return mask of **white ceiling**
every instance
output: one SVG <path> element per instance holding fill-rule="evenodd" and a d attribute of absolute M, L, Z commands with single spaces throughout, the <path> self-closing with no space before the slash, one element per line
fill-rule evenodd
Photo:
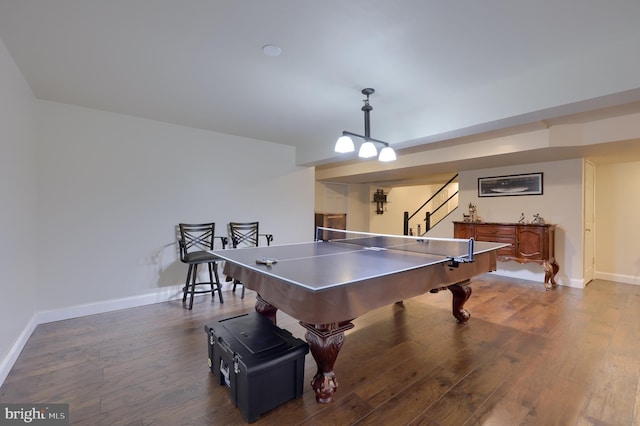
<path fill-rule="evenodd" d="M 524 2 L 509 0 L 333 0 L 315 1 L 293 0 L 55 0 L 0 0 L 0 37 L 38 98 L 72 104 L 295 146 L 299 164 L 326 164 L 339 159 L 332 153 L 334 141 L 343 129 L 363 134 L 362 88 L 372 87 L 371 136 L 403 148 L 619 105 L 640 102 L 640 0 L 540 0 Z M 263 55 L 262 45 L 275 44 L 283 48 L 280 57 Z"/>

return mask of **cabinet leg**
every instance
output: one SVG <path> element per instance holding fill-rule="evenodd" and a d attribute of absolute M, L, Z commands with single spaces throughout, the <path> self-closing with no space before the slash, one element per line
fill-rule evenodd
<path fill-rule="evenodd" d="M 559 266 L 554 260 L 550 261 L 545 260 L 543 263 L 543 267 L 545 271 L 545 280 L 544 284 L 547 290 L 557 287 L 557 284 L 555 280 L 555 276 L 559 270 Z"/>

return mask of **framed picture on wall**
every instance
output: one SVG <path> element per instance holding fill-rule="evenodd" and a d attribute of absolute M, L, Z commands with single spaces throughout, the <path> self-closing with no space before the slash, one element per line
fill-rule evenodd
<path fill-rule="evenodd" d="M 543 173 L 531 173 L 529 174 L 522 174 L 506 176 L 502 176 L 478 178 L 478 197 L 484 197 L 513 196 L 530 195 L 543 195 Z"/>

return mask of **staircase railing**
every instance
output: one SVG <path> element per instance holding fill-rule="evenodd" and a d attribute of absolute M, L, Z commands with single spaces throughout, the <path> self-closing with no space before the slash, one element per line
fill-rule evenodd
<path fill-rule="evenodd" d="M 440 195 L 447 191 L 452 187 L 459 174 L 456 174 L 440 188 L 411 215 L 406 210 L 404 213 L 404 235 L 423 235 L 427 232 L 434 226 L 442 220 L 450 213 L 458 207 L 458 191 L 457 187 L 446 199 L 442 200 Z M 420 212 L 424 212 L 424 220 L 417 219 L 413 220 Z M 424 230 L 423 230 L 420 222 L 424 222 Z M 416 230 L 414 233 L 414 228 L 411 224 L 415 225 Z"/>

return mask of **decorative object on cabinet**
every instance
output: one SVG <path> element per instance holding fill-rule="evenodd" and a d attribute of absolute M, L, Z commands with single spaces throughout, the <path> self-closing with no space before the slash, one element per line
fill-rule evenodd
<path fill-rule="evenodd" d="M 377 189 L 375 193 L 373 195 L 373 203 L 376 203 L 376 213 L 379 214 L 383 214 L 384 212 L 384 206 L 387 202 L 387 196 L 382 189 Z"/>
<path fill-rule="evenodd" d="M 537 213 L 533 216 L 532 224 L 536 224 L 540 225 L 545 224 L 545 222 L 543 218 Z"/>
<path fill-rule="evenodd" d="M 480 222 L 481 220 L 477 213 L 477 206 L 471 203 L 470 202 L 468 208 L 469 214 L 467 215 L 463 213 L 463 220 L 466 222 Z"/>
<path fill-rule="evenodd" d="M 555 245 L 555 225 L 545 224 L 497 223 L 482 223 L 454 222 L 454 238 L 461 238 L 466 239 L 473 238 L 477 241 L 484 241 L 506 243 L 512 244 L 498 250 L 498 261 L 515 261 L 521 263 L 538 263 L 544 268 L 545 272 L 544 286 L 548 290 L 557 286 L 555 276 L 559 270 L 559 266 L 556 261 L 554 253 Z"/>
<path fill-rule="evenodd" d="M 524 174 L 505 176 L 478 178 L 478 197 L 484 197 L 510 196 L 531 195 L 543 195 L 543 173 L 531 173 L 529 174 Z"/>

